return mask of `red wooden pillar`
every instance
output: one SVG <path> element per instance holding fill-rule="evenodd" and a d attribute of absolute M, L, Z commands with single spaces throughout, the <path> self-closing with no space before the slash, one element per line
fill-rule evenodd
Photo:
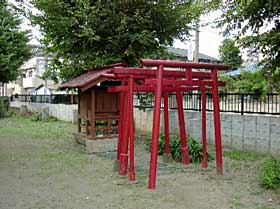
<path fill-rule="evenodd" d="M 117 156 L 117 160 L 120 161 L 121 145 L 122 144 L 123 130 L 124 122 L 123 124 L 124 106 L 124 93 L 122 90 L 120 93 L 120 108 L 119 112 L 118 129 L 118 139 Z M 124 85 L 124 81 L 122 81 L 122 86 Z"/>
<path fill-rule="evenodd" d="M 77 123 L 78 129 L 79 134 L 81 131 L 81 107 L 80 103 L 81 99 L 81 91 L 82 90 L 78 89 L 78 111 L 77 115 L 78 119 L 78 125 Z"/>
<path fill-rule="evenodd" d="M 162 92 L 163 72 L 163 65 L 159 65 L 157 71 L 157 83 L 155 95 L 155 101 L 153 119 L 152 137 L 151 152 L 150 163 L 149 180 L 148 189 L 155 189 L 156 175 L 157 164 L 158 148 L 158 141 L 160 124 L 160 120 L 161 102 Z"/>
<path fill-rule="evenodd" d="M 202 168 L 207 168 L 207 150 L 206 133 L 206 92 L 204 87 L 202 88 L 201 89 L 201 93 L 202 101 L 201 99 L 202 105 L 202 150 L 203 148 L 202 157 Z"/>
<path fill-rule="evenodd" d="M 130 166 L 129 179 L 130 181 L 134 181 L 135 179 L 134 159 L 134 124 L 133 107 L 133 91 L 134 77 L 132 76 L 131 77 L 130 75 L 129 82 L 128 100 L 129 100 L 128 106 L 129 116 L 128 118 L 129 122 L 129 139 L 130 139 L 129 143 L 130 153 L 129 157 L 130 161 Z"/>
<path fill-rule="evenodd" d="M 168 92 L 164 92 L 164 125 L 165 141 L 165 155 L 168 156 L 170 155 L 170 146 L 169 129 L 169 120 L 168 103 Z"/>
<path fill-rule="evenodd" d="M 186 131 L 184 117 L 183 106 L 182 93 L 180 92 L 176 92 L 176 98 L 178 110 L 178 115 L 179 123 L 180 135 L 181 145 L 181 149 L 182 163 L 185 164 L 189 164 L 189 153 L 186 141 Z"/>
<path fill-rule="evenodd" d="M 214 112 L 214 119 L 215 133 L 215 137 L 216 155 L 216 166 L 218 176 L 223 174 L 222 161 L 222 155 L 221 136 L 220 118 L 219 101 L 218 90 L 217 71 L 216 69 L 212 69 L 211 72 L 211 77 L 213 81 L 213 88 L 212 88 Z"/>
<path fill-rule="evenodd" d="M 96 118 L 95 120 L 96 116 L 95 112 L 96 108 L 95 106 L 96 100 L 95 95 L 95 91 L 93 88 L 90 93 L 91 97 L 90 98 L 90 106 L 89 106 L 91 111 L 90 114 L 90 137 L 93 141 L 94 140 L 96 139 L 96 129 L 95 124 Z"/>
<path fill-rule="evenodd" d="M 128 99 L 127 92 L 125 92 L 124 95 L 125 99 L 124 108 L 123 125 L 122 132 L 122 139 L 121 146 L 120 161 L 119 174 L 121 175 L 125 175 L 127 174 L 128 156 L 128 142 L 129 124 L 129 120 L 128 116 L 129 116 L 128 108 L 128 104 L 129 100 Z"/>

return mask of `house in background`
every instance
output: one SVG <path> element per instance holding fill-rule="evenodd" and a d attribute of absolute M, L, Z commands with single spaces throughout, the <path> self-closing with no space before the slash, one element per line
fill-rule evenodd
<path fill-rule="evenodd" d="M 20 74 L 17 80 L 9 83 L 8 85 L 7 83 L 7 94 L 8 96 L 16 94 L 38 94 L 36 90 L 42 86 L 45 86 L 44 91 L 39 93 L 41 93 L 46 94 L 51 93 L 47 86 L 54 85 L 54 82 L 50 80 L 44 80 L 41 78 L 48 66 L 52 56 L 43 54 L 43 50 L 41 47 L 37 46 L 32 46 L 32 49 L 33 57 L 27 61 L 19 68 Z"/>
<path fill-rule="evenodd" d="M 189 59 L 189 53 L 187 49 L 184 49 L 172 47 L 169 47 L 167 48 L 168 52 L 173 53 L 175 55 L 175 59 L 177 60 L 186 61 L 194 61 L 191 59 Z M 221 63 L 221 60 L 218 59 L 201 53 L 199 53 L 199 57 L 198 61 L 200 62 L 207 63 L 213 63 L 217 64 Z"/>

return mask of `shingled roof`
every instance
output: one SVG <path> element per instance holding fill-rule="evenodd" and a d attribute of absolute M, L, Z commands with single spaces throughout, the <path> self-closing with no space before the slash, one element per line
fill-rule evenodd
<path fill-rule="evenodd" d="M 79 76 L 72 79 L 60 85 L 60 89 L 73 88 L 79 88 L 83 91 L 84 91 L 90 88 L 98 83 L 108 79 L 103 76 L 104 75 L 112 72 L 113 68 L 116 67 L 122 67 L 127 66 L 123 63 L 116 63 L 118 64 L 108 65 L 110 66 L 105 66 L 101 68 L 90 70 L 84 73 Z"/>

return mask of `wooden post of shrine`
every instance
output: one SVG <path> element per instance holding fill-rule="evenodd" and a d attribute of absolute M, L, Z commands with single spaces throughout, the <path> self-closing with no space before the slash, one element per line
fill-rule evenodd
<path fill-rule="evenodd" d="M 90 135 L 91 139 L 95 140 L 96 138 L 95 120 L 96 116 L 95 111 L 96 108 L 95 107 L 96 102 L 95 101 L 95 90 L 93 89 L 91 90 L 90 105 L 91 112 L 90 119 Z"/>
<path fill-rule="evenodd" d="M 77 114 L 78 120 L 78 125 L 77 123 L 78 129 L 79 134 L 81 131 L 81 108 L 80 104 L 81 100 L 81 91 L 82 90 L 78 89 L 78 114 L 77 112 L 78 116 Z"/>

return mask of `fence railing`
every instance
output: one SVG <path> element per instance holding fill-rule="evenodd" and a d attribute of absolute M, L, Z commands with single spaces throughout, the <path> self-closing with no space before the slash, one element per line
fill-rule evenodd
<path fill-rule="evenodd" d="M 77 104 L 78 102 L 78 95 L 60 94 L 54 94 L 50 95 L 12 95 L 11 97 L 11 101 L 30 102 L 39 103 L 43 103 L 62 104 Z"/>
<path fill-rule="evenodd" d="M 278 94 L 271 93 L 266 95 L 250 94 L 224 93 L 220 93 L 219 96 L 220 112 L 228 112 L 239 113 L 243 115 L 244 113 L 257 114 L 267 114 L 280 115 L 280 98 Z M 183 93 L 183 106 L 184 110 L 188 110 L 201 111 L 201 93 Z M 154 96 L 151 94 L 137 94 L 135 95 L 134 106 L 136 107 L 153 108 L 154 104 Z M 176 97 L 175 93 L 171 93 L 173 94 L 169 94 L 169 109 L 177 109 Z M 207 92 L 206 107 L 207 111 L 213 111 L 212 94 Z M 145 101 L 144 105 L 141 101 Z M 163 106 L 163 100 L 161 104 Z"/>
<path fill-rule="evenodd" d="M 226 93 L 220 93 L 219 96 L 220 112 L 228 112 L 239 113 L 243 115 L 244 113 L 253 114 L 265 114 L 280 115 L 280 98 L 278 94 L 272 93 L 264 95 L 250 94 Z M 78 104 L 78 95 L 54 94 L 52 95 L 14 95 L 11 97 L 11 101 L 31 102 L 40 103 L 65 104 Z M 184 110 L 188 110 L 201 111 L 201 93 L 183 93 L 183 106 Z M 140 93 L 136 93 L 134 97 L 134 107 L 153 108 L 154 106 L 154 96 L 152 93 L 146 94 Z M 174 92 L 169 95 L 169 109 L 177 109 L 176 96 Z M 206 101 L 206 107 L 207 111 L 213 111 L 212 94 L 207 92 Z M 161 104 L 163 106 L 163 100 Z"/>

